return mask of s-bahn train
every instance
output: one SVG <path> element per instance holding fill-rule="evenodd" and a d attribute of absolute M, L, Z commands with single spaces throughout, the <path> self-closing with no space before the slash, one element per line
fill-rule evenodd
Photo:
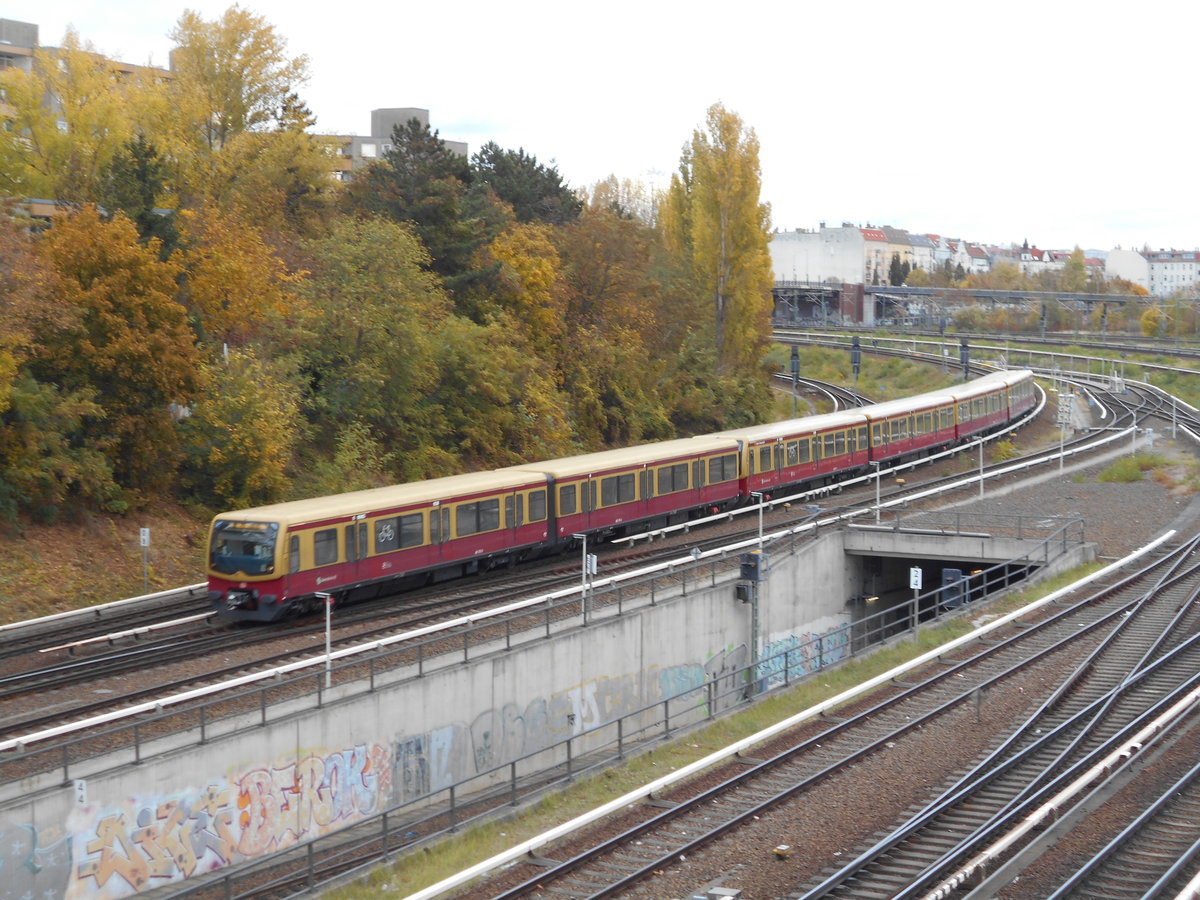
<path fill-rule="evenodd" d="M 226 618 L 270 622 L 317 607 L 324 592 L 341 602 L 361 600 L 405 587 L 450 578 L 566 549 L 582 534 L 600 540 L 749 503 L 752 494 L 817 486 L 868 471 L 870 461 L 888 463 L 943 449 L 1009 423 L 1033 408 L 1036 398 L 1031 371 L 995 372 L 956 387 L 850 410 L 632 447 L 219 514 L 211 523 L 207 569 L 210 601 Z"/>

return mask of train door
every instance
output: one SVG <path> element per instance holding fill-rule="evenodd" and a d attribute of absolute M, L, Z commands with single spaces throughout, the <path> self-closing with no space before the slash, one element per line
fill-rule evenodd
<path fill-rule="evenodd" d="M 438 505 L 435 500 L 435 504 L 429 511 L 430 542 L 434 547 L 434 559 L 441 560 L 445 558 L 444 545 L 451 539 L 450 526 L 450 511 L 449 507 Z"/>
<path fill-rule="evenodd" d="M 357 516 L 355 521 L 345 526 L 344 531 L 344 556 L 347 569 L 347 580 L 356 581 L 366 576 L 362 562 L 367 556 L 367 524 L 364 516 Z"/>
<path fill-rule="evenodd" d="M 511 545 L 516 545 L 518 532 L 524 521 L 524 498 L 522 494 L 514 493 L 505 497 L 505 524 L 512 535 Z"/>

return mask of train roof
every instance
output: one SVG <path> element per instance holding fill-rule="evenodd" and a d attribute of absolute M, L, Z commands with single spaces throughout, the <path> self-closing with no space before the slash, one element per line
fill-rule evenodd
<path fill-rule="evenodd" d="M 781 421 L 719 432 L 717 436 L 741 440 L 750 443 L 766 440 L 776 440 L 790 436 L 809 435 L 829 430 L 865 425 L 867 421 L 864 414 L 856 409 Z"/>
<path fill-rule="evenodd" d="M 501 471 L 541 472 L 559 478 L 587 475 L 624 468 L 656 465 L 693 459 L 704 455 L 734 452 L 738 449 L 733 441 L 706 434 L 700 437 L 677 439 L 630 447 L 524 464 Z"/>
<path fill-rule="evenodd" d="M 226 520 L 292 523 L 330 519 L 386 510 L 409 505 L 545 484 L 545 479 L 535 472 L 499 470 L 465 474 L 316 498 L 286 502 L 219 514 L 216 519 Z"/>
<path fill-rule="evenodd" d="M 1032 373 L 1028 369 L 1008 370 L 991 372 L 968 383 L 957 385 L 947 389 L 947 393 L 951 394 L 959 401 L 968 399 L 1025 381 L 1032 377 Z"/>
<path fill-rule="evenodd" d="M 863 413 L 872 419 L 883 418 L 899 414 L 916 412 L 941 406 L 953 404 L 955 397 L 947 390 L 929 392 L 905 398 L 885 401 L 873 404 L 863 408 Z"/>

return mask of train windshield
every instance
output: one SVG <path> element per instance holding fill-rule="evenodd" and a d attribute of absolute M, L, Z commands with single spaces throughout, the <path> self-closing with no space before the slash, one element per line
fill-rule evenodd
<path fill-rule="evenodd" d="M 247 575 L 259 575 L 274 573 L 275 547 L 279 526 L 275 523 L 216 521 L 212 531 L 209 556 L 209 566 L 214 571 L 230 575 L 241 572 Z"/>

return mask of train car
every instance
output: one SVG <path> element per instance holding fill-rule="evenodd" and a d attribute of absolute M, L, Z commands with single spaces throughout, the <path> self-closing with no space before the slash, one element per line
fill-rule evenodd
<path fill-rule="evenodd" d="M 1020 386 L 1025 383 L 1031 384 L 1028 390 L 1032 392 L 1032 374 L 1026 370 L 993 372 L 968 383 L 950 388 L 945 391 L 955 399 L 956 441 L 965 441 L 1003 426 L 1014 416 L 1011 410 L 1010 394 L 1015 389 L 1020 397 L 1026 389 Z M 1018 405 L 1025 405 L 1022 399 Z"/>
<path fill-rule="evenodd" d="M 741 476 L 740 492 L 744 498 L 754 493 L 769 493 L 785 486 L 827 483 L 866 469 L 868 457 L 867 444 L 867 418 L 860 410 L 850 410 L 719 432 L 718 436 L 735 440 L 738 444 Z"/>
<path fill-rule="evenodd" d="M 1019 418 L 1032 410 L 1037 402 L 1037 390 L 1034 381 L 1033 373 L 1029 370 L 1008 370 L 997 374 L 1003 379 L 1007 387 L 1009 402 L 1009 420 Z"/>
<path fill-rule="evenodd" d="M 945 448 L 953 444 L 957 437 L 955 425 L 955 397 L 946 392 L 930 392 L 913 397 L 870 405 L 862 409 L 870 423 L 870 459 L 884 464 Z"/>
<path fill-rule="evenodd" d="M 633 524 L 655 521 L 665 523 L 685 520 L 694 510 L 722 508 L 738 500 L 738 463 L 736 442 L 716 435 L 656 443 L 517 466 L 514 471 L 542 474 L 551 486 L 555 516 L 553 535 L 560 541 L 568 541 L 573 534 L 583 533 L 607 536 L 626 533 Z"/>
<path fill-rule="evenodd" d="M 407 580 L 418 583 L 429 578 L 469 573 L 520 557 L 546 543 L 550 522 L 547 477 L 537 472 L 509 471 L 468 474 L 220 514 L 211 523 L 208 560 L 209 600 L 224 615 L 240 620 L 272 621 L 315 607 L 317 592 L 331 592 L 341 599 L 365 599 Z"/>

